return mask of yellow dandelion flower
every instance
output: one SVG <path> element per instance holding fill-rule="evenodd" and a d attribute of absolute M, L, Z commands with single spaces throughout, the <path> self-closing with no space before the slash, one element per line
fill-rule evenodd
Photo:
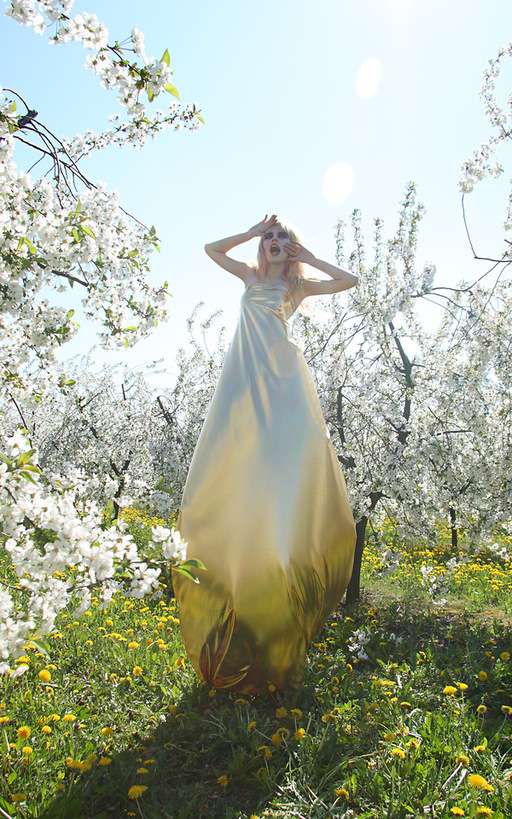
<path fill-rule="evenodd" d="M 1 717 L 0 718 L 0 725 L 3 724 L 10 722 L 10 717 L 8 716 L 3 716 Z"/>
<path fill-rule="evenodd" d="M 29 726 L 23 725 L 24 726 L 20 726 L 17 730 L 17 734 L 18 738 L 23 739 L 27 739 L 30 737 L 31 733 L 31 729 Z"/>
<path fill-rule="evenodd" d="M 450 813 L 455 816 L 463 816 L 465 815 L 465 811 L 461 808 L 457 806 L 453 806 L 450 810 Z"/>
<path fill-rule="evenodd" d="M 295 731 L 294 736 L 296 740 L 301 741 L 305 738 L 306 732 L 304 728 L 299 728 Z"/>
<path fill-rule="evenodd" d="M 486 671 L 482 670 L 481 669 L 478 673 L 478 677 L 481 682 L 485 682 L 488 678 L 488 675 Z"/>
<path fill-rule="evenodd" d="M 493 810 L 486 806 L 478 806 L 476 809 L 475 815 L 478 816 L 491 816 L 494 814 Z"/>
<path fill-rule="evenodd" d="M 113 729 L 109 726 L 105 726 L 100 729 L 100 733 L 104 736 L 111 736 L 113 732 Z"/>
<path fill-rule="evenodd" d="M 143 673 L 143 668 L 137 665 L 133 667 L 132 671 L 132 675 L 136 677 L 139 676 L 141 676 Z"/>
<path fill-rule="evenodd" d="M 347 789 L 343 787 L 335 787 L 334 792 L 336 797 L 341 797 L 348 801 L 349 798 L 349 793 Z"/>
<path fill-rule="evenodd" d="M 106 756 L 101 756 L 98 761 L 98 765 L 103 766 L 107 766 L 111 764 L 112 760 L 110 757 Z"/>
<path fill-rule="evenodd" d="M 289 713 L 297 719 L 302 719 L 303 715 L 303 713 L 301 709 L 297 708 L 292 708 Z"/>
<path fill-rule="evenodd" d="M 27 798 L 26 795 L 21 792 L 17 792 L 10 795 L 10 801 L 14 803 L 16 803 L 26 801 Z"/>
<path fill-rule="evenodd" d="M 413 747 L 417 750 L 420 746 L 420 744 L 421 744 L 419 740 L 415 738 L 411 738 L 406 744 L 407 747 Z"/>
<path fill-rule="evenodd" d="M 156 763 L 156 759 L 154 758 L 149 758 L 145 760 L 143 760 L 143 765 L 151 765 Z"/>
<path fill-rule="evenodd" d="M 278 718 L 283 718 L 287 717 L 287 713 L 288 715 L 287 709 L 283 707 L 280 707 L 275 710 L 275 716 Z"/>
<path fill-rule="evenodd" d="M 137 773 L 142 775 L 148 773 L 148 768 L 144 767 L 140 767 L 137 769 Z"/>
<path fill-rule="evenodd" d="M 443 688 L 443 692 L 445 695 L 452 696 L 456 693 L 457 693 L 457 688 L 453 686 L 449 685 L 448 685 Z"/>
<path fill-rule="evenodd" d="M 468 685 L 462 682 L 457 682 L 457 688 L 458 686 L 459 690 L 464 691 L 468 689 Z"/>
<path fill-rule="evenodd" d="M 250 721 L 247 726 L 247 729 L 248 733 L 252 733 L 254 730 L 257 724 L 257 722 L 255 721 Z"/>
<path fill-rule="evenodd" d="M 403 759 L 406 755 L 402 748 L 396 747 L 392 749 L 391 750 L 390 752 L 393 757 Z"/>
<path fill-rule="evenodd" d="M 395 737 L 395 733 L 391 732 L 387 732 L 383 734 L 383 739 L 386 741 L 392 741 Z"/>
<path fill-rule="evenodd" d="M 468 755 L 461 753 L 457 755 L 456 755 L 455 759 L 457 763 L 459 763 L 465 766 L 469 765 L 470 759 Z"/>
<path fill-rule="evenodd" d="M 127 648 L 133 650 L 131 649 L 136 649 L 140 646 L 139 642 L 135 641 L 131 641 L 127 643 Z"/>
<path fill-rule="evenodd" d="M 266 759 L 270 759 L 272 756 L 272 749 L 267 745 L 261 745 L 263 746 L 259 746 L 257 750 L 262 753 L 262 754 Z"/>
<path fill-rule="evenodd" d="M 490 792 L 494 791 L 494 787 L 482 776 L 478 774 L 471 774 L 467 777 L 467 781 L 469 786 L 479 790 L 485 790 Z"/>
<path fill-rule="evenodd" d="M 229 779 L 228 775 L 225 774 L 221 775 L 217 778 L 217 783 L 223 787 L 226 787 L 229 781 Z"/>
<path fill-rule="evenodd" d="M 271 739 L 273 745 L 277 747 L 279 747 L 282 741 L 282 737 L 280 733 L 276 732 L 276 733 L 272 734 Z"/>
<path fill-rule="evenodd" d="M 480 744 L 476 746 L 475 746 L 473 750 L 476 752 L 482 752 L 486 750 L 486 745 L 484 744 Z"/>
<path fill-rule="evenodd" d="M 501 706 L 501 711 L 507 716 L 512 716 L 512 706 L 510 706 L 505 704 Z"/>
<path fill-rule="evenodd" d="M 144 785 L 134 785 L 129 788 L 127 795 L 129 799 L 137 799 L 146 791 L 148 786 Z"/>
<path fill-rule="evenodd" d="M 499 654 L 500 659 L 505 662 L 509 661 L 511 656 L 510 652 L 506 651 L 504 651 Z"/>
<path fill-rule="evenodd" d="M 52 728 L 48 725 L 46 724 L 42 726 L 41 731 L 45 734 L 51 734 L 52 732 Z"/>
<path fill-rule="evenodd" d="M 482 714 L 486 713 L 488 709 L 486 708 L 488 707 L 483 704 L 480 704 L 476 709 L 476 710 L 478 714 Z"/>
<path fill-rule="evenodd" d="M 29 756 L 33 754 L 33 748 L 30 746 L 23 746 L 22 748 L 22 752 L 24 756 Z"/>
<path fill-rule="evenodd" d="M 39 679 L 46 683 L 50 681 L 51 679 L 51 674 L 48 670 L 44 669 L 42 669 L 38 674 Z"/>
<path fill-rule="evenodd" d="M 272 683 L 268 683 L 267 687 L 269 692 L 272 693 L 276 691 L 276 686 Z"/>

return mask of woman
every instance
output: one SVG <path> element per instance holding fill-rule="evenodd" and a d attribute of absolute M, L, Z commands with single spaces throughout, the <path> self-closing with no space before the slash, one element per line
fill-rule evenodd
<path fill-rule="evenodd" d="M 217 264 L 244 281 L 240 317 L 192 457 L 176 526 L 187 545 L 187 559 L 200 558 L 207 570 L 197 569 L 199 584 L 175 572 L 172 579 L 180 610 L 180 627 L 186 651 L 198 675 L 211 686 L 253 694 L 261 693 L 272 683 L 277 689 L 298 688 L 302 684 L 306 649 L 330 612 L 339 604 L 351 577 L 356 534 L 343 475 L 329 436 L 314 382 L 301 350 L 289 340 L 287 321 L 306 297 L 346 290 L 359 280 L 349 272 L 317 259 L 299 243 L 296 233 L 274 214 L 243 233 L 205 245 L 205 251 Z M 230 248 L 257 236 L 260 240 L 256 265 L 248 265 L 225 255 Z M 304 278 L 304 262 L 331 275 L 332 281 Z"/>

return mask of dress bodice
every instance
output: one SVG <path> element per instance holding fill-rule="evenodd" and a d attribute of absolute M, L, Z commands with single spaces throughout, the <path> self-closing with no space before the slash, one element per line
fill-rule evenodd
<path fill-rule="evenodd" d="M 242 296 L 242 306 L 249 305 L 259 305 L 268 308 L 278 316 L 285 324 L 300 304 L 300 295 L 297 289 L 293 295 L 289 283 L 283 279 L 269 280 L 271 279 L 259 280 L 252 277 L 245 283 L 245 290 Z"/>

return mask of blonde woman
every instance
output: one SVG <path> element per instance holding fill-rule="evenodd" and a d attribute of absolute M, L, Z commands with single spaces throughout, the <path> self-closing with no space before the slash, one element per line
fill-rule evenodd
<path fill-rule="evenodd" d="M 254 695 L 273 690 L 297 689 L 302 685 L 306 650 L 327 617 L 341 601 L 352 572 L 356 533 L 343 475 L 324 420 L 316 388 L 302 351 L 288 339 L 288 320 L 305 298 L 349 289 L 359 281 L 353 274 L 315 258 L 299 241 L 297 233 L 274 213 L 243 233 L 205 245 L 205 252 L 220 266 L 244 282 L 240 316 L 191 460 L 176 526 L 187 545 L 187 558 L 200 558 L 208 570 L 196 569 L 199 584 L 174 571 L 173 583 L 180 610 L 180 627 L 186 651 L 199 677 L 209 685 Z M 253 238 L 259 238 L 257 262 L 248 265 L 227 255 L 228 250 Z M 305 263 L 329 274 L 333 280 L 320 280 L 304 276 Z"/>

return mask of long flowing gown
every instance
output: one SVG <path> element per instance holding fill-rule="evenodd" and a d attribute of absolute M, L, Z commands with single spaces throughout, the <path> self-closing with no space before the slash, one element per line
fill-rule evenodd
<path fill-rule="evenodd" d="M 199 677 L 214 688 L 226 688 L 249 694 L 263 693 L 271 682 L 280 690 L 302 686 L 306 649 L 330 613 L 337 607 L 349 582 L 353 566 L 356 532 L 344 477 L 324 419 L 316 387 L 302 351 L 288 339 L 288 320 L 298 306 L 284 279 L 258 281 L 251 276 L 242 295 L 239 321 L 230 345 L 191 460 L 176 525 L 187 546 L 186 557 L 202 559 L 208 570 L 194 569 L 199 583 L 173 571 L 173 587 L 179 605 L 180 627 L 186 652 Z"/>

